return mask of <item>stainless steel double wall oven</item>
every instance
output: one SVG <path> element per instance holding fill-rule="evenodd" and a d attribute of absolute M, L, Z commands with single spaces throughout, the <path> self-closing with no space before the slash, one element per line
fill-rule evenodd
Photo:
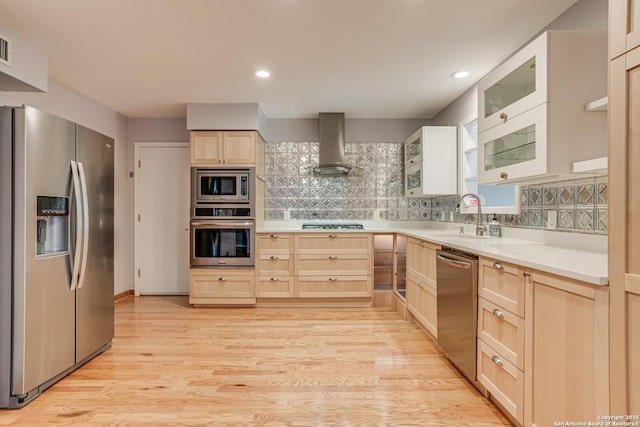
<path fill-rule="evenodd" d="M 255 222 L 255 195 L 253 186 L 255 174 L 255 168 L 191 168 L 191 227 L 190 258 L 192 266 L 216 266 L 245 267 L 254 266 Z"/>

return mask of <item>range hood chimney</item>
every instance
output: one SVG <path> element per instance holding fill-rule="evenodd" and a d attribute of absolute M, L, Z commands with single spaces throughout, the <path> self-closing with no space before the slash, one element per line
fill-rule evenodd
<path fill-rule="evenodd" d="M 345 175 L 349 173 L 354 167 L 346 164 L 344 161 L 345 145 L 345 113 L 319 113 L 319 165 L 313 168 L 314 174 L 330 176 Z"/>

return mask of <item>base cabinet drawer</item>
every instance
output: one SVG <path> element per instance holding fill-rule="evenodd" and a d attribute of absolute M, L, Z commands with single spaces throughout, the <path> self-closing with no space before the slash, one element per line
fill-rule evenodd
<path fill-rule="evenodd" d="M 298 297 L 370 297 L 372 293 L 372 285 L 370 276 L 299 276 L 296 284 Z"/>
<path fill-rule="evenodd" d="M 290 254 L 293 250 L 293 237 L 287 233 L 256 233 L 256 250 L 258 254 Z"/>
<path fill-rule="evenodd" d="M 335 275 L 371 275 L 370 257 L 363 255 L 359 255 L 296 255 L 295 262 L 296 274 L 301 276 L 308 275 L 325 275 L 328 271 Z"/>
<path fill-rule="evenodd" d="M 334 254 L 348 254 L 353 253 L 368 254 L 371 250 L 371 234 L 367 233 L 351 233 L 347 232 L 325 233 L 297 233 L 295 237 L 295 249 L 297 253 L 304 254 L 317 254 L 321 253 Z"/>
<path fill-rule="evenodd" d="M 190 274 L 189 283 L 190 287 L 189 294 L 189 303 L 197 305 L 216 304 L 255 304 L 255 277 L 253 274 L 249 275 L 238 275 L 233 272 L 219 271 L 211 271 L 204 273 Z"/>
<path fill-rule="evenodd" d="M 256 296 L 260 298 L 291 298 L 295 296 L 294 289 L 294 280 L 290 277 L 266 276 L 261 276 L 257 278 L 256 289 Z"/>
<path fill-rule="evenodd" d="M 501 355 L 489 346 L 480 340 L 477 340 L 477 377 L 479 381 L 493 396 L 519 423 L 523 424 L 524 382 L 524 373 L 518 369 Z"/>
<path fill-rule="evenodd" d="M 478 336 L 482 341 L 498 351 L 508 361 L 514 365 L 520 370 L 524 371 L 524 352 L 525 334 L 524 319 L 495 304 L 480 297 L 478 300 L 478 325 L 477 323 Z"/>
<path fill-rule="evenodd" d="M 267 255 L 261 254 L 257 256 L 256 263 L 256 270 L 257 275 L 262 276 L 268 275 L 271 276 L 287 276 L 292 274 L 292 267 L 293 265 L 288 254 L 282 255 Z"/>
<path fill-rule="evenodd" d="M 479 260 L 479 268 L 478 295 L 504 308 L 521 317 L 524 317 L 525 308 L 524 303 L 525 284 L 524 267 L 493 259 L 481 257 Z"/>

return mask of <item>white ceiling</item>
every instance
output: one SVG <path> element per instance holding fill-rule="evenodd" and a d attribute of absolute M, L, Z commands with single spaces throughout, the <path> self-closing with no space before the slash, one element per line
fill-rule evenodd
<path fill-rule="evenodd" d="M 575 0 L 95 0 L 0 0 L 0 25 L 49 54 L 50 77 L 129 117 L 185 117 L 185 103 L 231 103 L 258 102 L 268 118 L 316 118 L 318 112 L 342 111 L 350 118 L 431 118 L 488 72 L 572 5 Z M 259 68 L 271 70 L 272 78 L 259 81 L 252 73 Z M 455 81 L 449 74 L 460 69 L 470 70 L 471 77 Z"/>

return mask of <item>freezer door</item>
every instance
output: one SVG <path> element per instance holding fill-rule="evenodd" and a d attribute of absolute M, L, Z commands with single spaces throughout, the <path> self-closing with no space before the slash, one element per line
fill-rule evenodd
<path fill-rule="evenodd" d="M 25 394 L 73 366 L 75 362 L 75 293 L 70 288 L 70 242 L 66 246 L 69 250 L 60 249 L 43 252 L 38 241 L 50 236 L 39 225 L 44 219 L 37 216 L 37 196 L 50 196 L 63 197 L 68 194 L 70 183 L 70 165 L 75 156 L 75 124 L 29 107 L 14 110 L 14 155 L 14 290 L 12 394 L 20 395 Z M 57 222 L 65 232 L 67 241 L 70 233 L 69 225 Z"/>
<path fill-rule="evenodd" d="M 86 199 L 88 210 L 88 246 L 81 273 L 77 292 L 77 361 L 81 362 L 112 341 L 114 334 L 114 183 L 114 140 L 92 130 L 78 125 L 77 161 L 85 173 L 81 173 L 86 189 Z"/>

